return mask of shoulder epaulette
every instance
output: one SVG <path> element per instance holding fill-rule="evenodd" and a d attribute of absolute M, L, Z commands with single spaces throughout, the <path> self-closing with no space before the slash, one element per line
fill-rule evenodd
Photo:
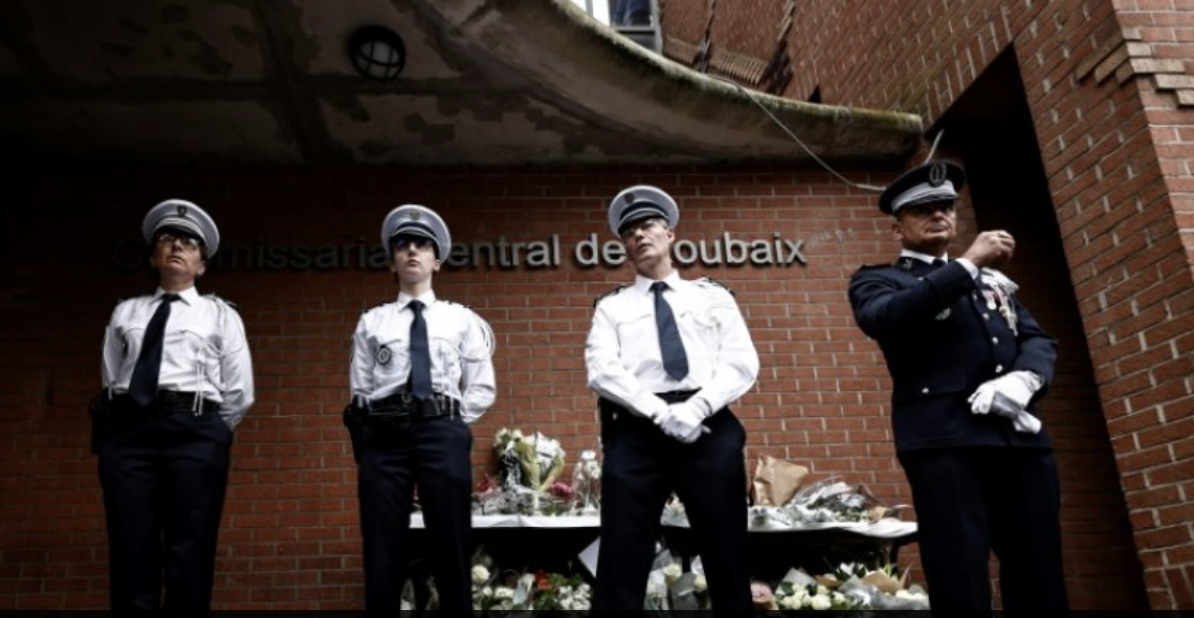
<path fill-rule="evenodd" d="M 695 280 L 694 283 L 703 287 L 710 287 L 715 286 L 723 289 L 730 293 L 732 296 L 736 296 L 735 292 L 727 286 L 719 281 L 706 276 L 707 277 L 701 277 Z"/>
<path fill-rule="evenodd" d="M 593 304 L 595 308 L 599 302 L 607 297 L 618 294 L 628 286 L 624 284 L 620 284 L 611 290 L 603 294 L 595 299 Z"/>
<path fill-rule="evenodd" d="M 207 299 L 215 302 L 224 304 L 234 309 L 238 309 L 237 304 L 229 300 L 223 298 L 213 293 L 207 293 L 202 296 Z"/>

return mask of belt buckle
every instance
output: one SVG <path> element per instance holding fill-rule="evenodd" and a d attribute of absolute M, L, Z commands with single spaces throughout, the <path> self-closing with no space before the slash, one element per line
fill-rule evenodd
<path fill-rule="evenodd" d="M 417 411 L 417 420 L 424 421 L 434 419 L 444 416 L 440 402 L 440 395 L 434 394 L 425 400 L 416 402 L 415 410 Z"/>

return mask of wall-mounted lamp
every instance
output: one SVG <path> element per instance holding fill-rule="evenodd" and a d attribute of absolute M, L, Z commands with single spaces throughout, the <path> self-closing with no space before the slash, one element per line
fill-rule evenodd
<path fill-rule="evenodd" d="M 404 42 L 398 34 L 387 28 L 379 26 L 365 26 L 354 32 L 349 39 L 348 49 L 353 65 L 359 74 L 368 79 L 379 81 L 388 81 L 397 77 L 404 68 L 406 52 Z"/>

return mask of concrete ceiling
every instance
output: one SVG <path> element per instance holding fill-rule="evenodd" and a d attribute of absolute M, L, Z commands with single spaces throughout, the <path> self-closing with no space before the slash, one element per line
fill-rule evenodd
<path fill-rule="evenodd" d="M 800 161 L 809 158 L 742 91 L 673 63 L 630 42 L 562 0 L 6 0 L 0 3 L 0 139 L 4 159 L 184 164 L 189 163 L 535 164 L 634 162 Z M 905 156 L 922 138 L 918 116 L 811 104 L 753 94 L 820 155 L 832 159 L 885 159 Z M 391 82 L 367 81 L 356 74 L 346 53 L 349 34 L 368 24 L 386 25 L 404 38 L 407 53 L 404 72 Z"/>

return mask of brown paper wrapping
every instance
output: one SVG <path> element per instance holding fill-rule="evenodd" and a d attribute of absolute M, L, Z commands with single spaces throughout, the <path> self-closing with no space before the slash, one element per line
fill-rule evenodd
<path fill-rule="evenodd" d="M 752 495 L 754 506 L 782 506 L 791 500 L 809 472 L 808 468 L 769 456 L 763 456 L 758 460 L 752 483 Z"/>

